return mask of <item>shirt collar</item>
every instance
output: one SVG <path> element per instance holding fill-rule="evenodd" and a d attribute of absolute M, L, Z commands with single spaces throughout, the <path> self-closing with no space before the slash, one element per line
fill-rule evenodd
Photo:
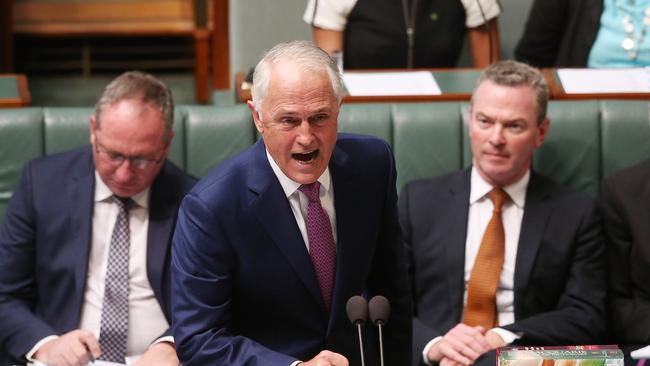
<path fill-rule="evenodd" d="M 94 202 L 105 202 L 109 200 L 113 194 L 109 187 L 103 182 L 99 174 L 95 169 L 95 187 Z M 131 198 L 139 207 L 148 208 L 150 189 L 148 186 L 146 189 L 142 191 L 131 197 Z"/>
<path fill-rule="evenodd" d="M 286 197 L 289 197 L 295 193 L 302 184 L 296 182 L 292 180 L 284 174 L 273 158 L 270 154 L 268 150 L 266 150 L 266 155 L 269 162 L 273 171 L 278 179 L 285 193 Z M 328 166 L 323 173 L 318 179 L 318 181 L 325 190 L 327 192 L 331 189 L 331 179 L 329 170 Z"/>
<path fill-rule="evenodd" d="M 525 204 L 527 186 L 530 179 L 530 170 L 526 170 L 528 171 L 516 182 L 502 188 L 509 196 L 513 203 L 520 208 L 524 208 Z M 470 205 L 485 197 L 494 187 L 484 180 L 483 178 L 473 166 L 472 168 L 471 175 Z"/>

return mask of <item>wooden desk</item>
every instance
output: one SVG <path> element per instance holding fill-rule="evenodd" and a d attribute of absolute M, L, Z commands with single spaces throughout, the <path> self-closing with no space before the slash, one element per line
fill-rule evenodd
<path fill-rule="evenodd" d="M 435 101 L 469 101 L 481 72 L 480 69 L 455 68 L 457 69 L 424 69 L 424 71 L 431 71 L 443 94 L 437 95 L 382 96 L 351 96 L 347 94 L 344 98 L 344 102 L 412 102 Z M 561 100 L 600 99 L 641 99 L 650 100 L 650 93 L 626 93 L 580 94 L 566 94 L 557 76 L 556 69 L 542 69 L 550 90 L 550 99 Z M 244 73 L 238 73 L 235 79 L 238 101 L 244 102 L 251 98 L 250 90 L 241 87 L 245 77 Z M 422 68 L 416 71 L 423 71 Z"/>
<path fill-rule="evenodd" d="M 416 69 L 411 71 L 431 71 L 442 92 L 440 95 L 416 95 L 386 96 L 355 96 L 345 95 L 343 100 L 347 103 L 372 102 L 406 102 L 429 101 L 468 101 L 471 97 L 481 70 L 475 69 L 457 68 L 459 69 Z M 245 73 L 237 73 L 235 77 L 235 85 L 237 86 L 236 95 L 238 101 L 245 102 L 251 98 L 250 89 L 242 87 L 245 77 Z M 367 70 L 370 71 L 378 71 L 376 70 Z"/>
<path fill-rule="evenodd" d="M 557 69 L 548 68 L 542 70 L 550 89 L 550 99 L 559 100 L 577 100 L 600 99 L 633 99 L 650 100 L 650 93 L 588 93 L 582 94 L 574 93 L 570 94 L 566 93 L 557 74 Z"/>
<path fill-rule="evenodd" d="M 31 95 L 28 88 L 28 84 L 26 76 L 21 74 L 0 74 L 0 108 L 24 107 L 31 105 Z"/>

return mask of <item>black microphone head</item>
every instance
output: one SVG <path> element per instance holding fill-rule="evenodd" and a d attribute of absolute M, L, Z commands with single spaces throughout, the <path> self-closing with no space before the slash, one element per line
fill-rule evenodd
<path fill-rule="evenodd" d="M 377 295 L 372 298 L 369 302 L 369 312 L 370 318 L 375 325 L 382 324 L 386 324 L 388 320 L 390 313 L 390 304 L 387 298 L 381 295 Z"/>
<path fill-rule="evenodd" d="M 346 312 L 349 319 L 354 325 L 360 324 L 364 324 L 367 318 L 368 314 L 368 305 L 366 300 L 362 296 L 353 296 L 347 301 L 346 306 Z"/>

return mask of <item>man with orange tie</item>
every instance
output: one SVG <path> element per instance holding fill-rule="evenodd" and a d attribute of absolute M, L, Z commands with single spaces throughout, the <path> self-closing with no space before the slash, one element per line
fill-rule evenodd
<path fill-rule="evenodd" d="M 406 185 L 399 198 L 399 212 L 407 248 L 414 303 L 413 343 L 415 364 L 465 365 L 476 364 L 494 365 L 494 349 L 507 345 L 573 345 L 599 342 L 605 328 L 605 274 L 600 223 L 594 200 L 584 194 L 567 189 L 531 169 L 533 151 L 542 145 L 549 129 L 549 120 L 546 114 L 549 88 L 539 70 L 518 62 L 504 61 L 488 67 L 481 76 L 470 103 L 468 125 L 474 163 L 470 168 L 444 176 L 412 182 Z"/>

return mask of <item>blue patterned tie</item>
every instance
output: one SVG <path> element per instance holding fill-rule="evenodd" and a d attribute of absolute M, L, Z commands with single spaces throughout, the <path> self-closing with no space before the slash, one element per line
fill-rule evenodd
<path fill-rule="evenodd" d="M 134 204 L 133 199 L 113 196 L 113 201 L 118 206 L 119 210 L 113 231 L 110 246 L 106 273 L 99 342 L 102 352 L 100 359 L 119 363 L 125 363 L 126 345 L 128 323 L 129 267 L 129 250 L 130 240 L 128 211 Z"/>
<path fill-rule="evenodd" d="M 325 303 L 328 310 L 330 309 L 331 305 L 334 283 L 336 263 L 336 253 L 331 224 L 326 211 L 322 208 L 319 195 L 320 189 L 320 182 L 313 183 L 300 186 L 298 189 L 308 197 L 307 218 L 307 230 L 311 260 L 314 267 Z"/>

